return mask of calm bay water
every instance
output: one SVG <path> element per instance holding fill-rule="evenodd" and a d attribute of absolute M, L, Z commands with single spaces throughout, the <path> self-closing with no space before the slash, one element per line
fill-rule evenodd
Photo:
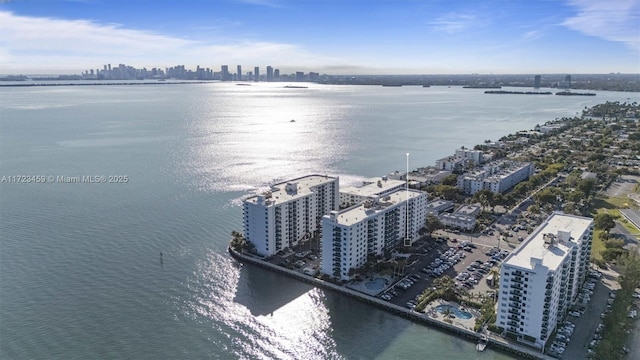
<path fill-rule="evenodd" d="M 609 100 L 640 101 L 639 94 L 601 92 L 595 97 L 485 95 L 478 89 L 405 87 L 399 88 L 309 85 L 309 89 L 284 89 L 281 84 L 255 84 L 246 87 L 229 84 L 197 84 L 191 85 L 0 88 L 0 176 L 127 176 L 128 183 L 0 183 L 0 358 L 17 359 L 157 358 L 330 359 L 510 359 L 505 355 L 489 351 L 477 354 L 473 344 L 405 320 L 347 298 L 319 290 L 281 276 L 236 263 L 225 253 L 230 231 L 242 229 L 241 198 L 266 187 L 273 180 L 314 173 L 339 175 L 343 184 L 405 168 L 405 152 L 411 153 L 410 167 L 429 165 L 463 145 L 467 147 L 564 116 L 571 116 L 589 106 Z"/>

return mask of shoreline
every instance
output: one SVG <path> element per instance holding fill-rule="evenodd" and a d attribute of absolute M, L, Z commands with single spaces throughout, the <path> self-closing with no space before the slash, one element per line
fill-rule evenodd
<path fill-rule="evenodd" d="M 124 85 L 128 86 L 135 85 L 174 85 L 191 84 L 195 84 L 212 83 L 209 81 L 177 81 L 173 82 L 161 81 L 144 81 L 140 82 L 128 82 L 116 83 L 112 82 L 102 83 L 98 82 L 82 83 L 39 83 L 7 84 L 1 84 L 0 82 L 0 87 L 41 87 L 64 86 L 105 86 Z"/>
<path fill-rule="evenodd" d="M 352 298 L 414 322 L 434 328 L 476 343 L 483 338 L 483 334 L 431 318 L 424 314 L 418 313 L 406 308 L 392 304 L 377 298 L 343 286 L 338 285 L 307 275 L 275 265 L 256 257 L 239 252 L 228 246 L 227 248 L 230 256 L 240 263 L 247 263 L 265 269 L 288 276 L 316 287 L 335 292 Z M 489 333 L 487 346 L 510 355 L 515 355 L 522 359 L 537 359 L 546 360 L 551 358 L 542 353 L 500 340 L 493 336 Z"/>

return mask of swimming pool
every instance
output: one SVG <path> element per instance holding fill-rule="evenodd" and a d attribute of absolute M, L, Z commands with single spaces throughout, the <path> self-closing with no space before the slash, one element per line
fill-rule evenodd
<path fill-rule="evenodd" d="M 444 313 L 447 308 L 449 309 L 450 313 L 461 319 L 469 319 L 473 317 L 473 315 L 467 311 L 463 311 L 459 309 L 455 306 L 443 304 L 436 307 L 434 308 L 440 313 Z"/>
<path fill-rule="evenodd" d="M 384 288 L 386 281 L 384 278 L 377 278 L 373 280 L 365 282 L 364 285 L 368 290 L 380 290 L 384 289 Z"/>

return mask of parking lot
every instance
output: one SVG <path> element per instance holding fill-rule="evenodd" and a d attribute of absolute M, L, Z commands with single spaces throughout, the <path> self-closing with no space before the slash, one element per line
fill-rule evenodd
<path fill-rule="evenodd" d="M 439 240 L 435 242 L 431 240 L 419 242 L 418 252 L 425 252 L 417 261 L 406 268 L 406 274 L 401 280 L 390 286 L 388 290 L 378 295 L 382 298 L 400 306 L 411 307 L 411 302 L 415 303 L 416 299 L 425 289 L 430 287 L 435 279 L 446 275 L 455 280 L 457 285 L 466 289 L 470 292 L 484 294 L 491 289 L 486 280 L 492 268 L 499 269 L 500 261 L 510 252 L 503 250 L 500 256 L 498 248 L 472 243 L 467 240 L 459 240 L 452 237 L 448 240 Z"/>
<path fill-rule="evenodd" d="M 578 301 L 578 305 L 574 306 L 563 324 L 558 326 L 556 333 L 556 337 L 551 339 L 553 341 L 548 344 L 547 353 L 552 356 L 564 359 L 586 359 L 591 351 L 595 346 L 601 335 L 599 335 L 603 328 L 601 314 L 606 314 L 612 300 L 611 295 L 613 288 L 607 279 L 607 274 L 603 278 L 599 279 L 595 277 L 591 277 L 580 290 L 581 294 L 579 298 L 584 301 Z M 569 332 L 567 328 L 573 328 Z M 563 351 L 557 351 L 562 347 Z"/>

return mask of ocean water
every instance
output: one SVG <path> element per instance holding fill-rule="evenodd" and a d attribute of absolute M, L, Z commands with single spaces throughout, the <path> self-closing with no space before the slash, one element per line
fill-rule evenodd
<path fill-rule="evenodd" d="M 408 321 L 356 301 L 250 266 L 240 266 L 225 252 L 231 231 L 242 229 L 241 199 L 267 187 L 272 181 L 313 173 L 339 175 L 342 184 L 353 184 L 362 178 L 404 169 L 407 151 L 411 168 L 427 165 L 463 146 L 471 146 L 563 116 L 572 116 L 587 106 L 607 101 L 640 101 L 638 94 L 603 92 L 594 97 L 484 95 L 480 89 L 403 87 L 329 86 L 310 84 L 308 89 L 286 89 L 281 84 L 261 83 L 244 86 L 218 84 L 0 88 L 0 213 L 0 359 L 172 358 L 260 359 L 510 359 L 507 355 L 488 350 L 478 355 L 472 343 Z M 99 182 L 81 182 L 83 175 Z"/>

